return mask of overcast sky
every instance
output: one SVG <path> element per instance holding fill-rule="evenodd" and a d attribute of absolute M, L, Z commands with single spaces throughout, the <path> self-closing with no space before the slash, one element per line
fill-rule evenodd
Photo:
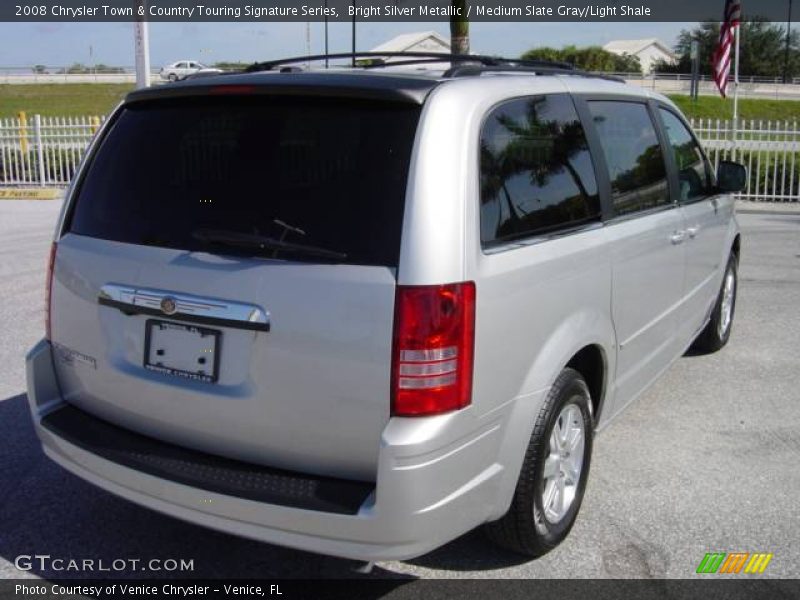
<path fill-rule="evenodd" d="M 150 24 L 151 58 L 154 66 L 182 59 L 198 59 L 204 62 L 261 60 L 306 53 L 306 23 L 237 23 L 154 23 Z M 133 25 L 126 23 L 0 23 L 0 67 L 41 64 L 57 66 L 80 62 L 90 64 L 133 65 Z M 690 23 L 603 23 L 471 23 L 471 50 L 478 53 L 518 56 L 529 48 L 545 45 L 560 47 L 567 44 L 583 45 L 602 44 L 614 39 L 659 38 L 671 46 L 682 29 L 694 25 Z M 435 30 L 449 37 L 447 23 L 357 23 L 357 50 L 365 51 L 400 33 Z M 350 50 L 350 23 L 330 23 L 329 28 L 330 52 L 346 52 Z M 324 48 L 323 23 L 311 23 L 311 53 L 322 53 Z"/>

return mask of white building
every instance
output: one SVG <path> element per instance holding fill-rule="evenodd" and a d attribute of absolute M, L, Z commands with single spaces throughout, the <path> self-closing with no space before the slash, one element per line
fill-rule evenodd
<path fill-rule="evenodd" d="M 370 51 L 375 52 L 421 52 L 450 53 L 450 40 L 434 31 L 426 31 L 399 35 L 377 46 Z M 390 62 L 403 59 L 399 58 L 393 59 L 389 58 L 385 62 Z"/>
<path fill-rule="evenodd" d="M 655 37 L 650 39 L 632 40 L 618 40 L 607 43 L 603 48 L 607 51 L 619 55 L 629 55 L 639 57 L 643 73 L 650 73 L 656 63 L 662 60 L 673 64 L 677 61 L 677 57 L 665 43 Z"/>

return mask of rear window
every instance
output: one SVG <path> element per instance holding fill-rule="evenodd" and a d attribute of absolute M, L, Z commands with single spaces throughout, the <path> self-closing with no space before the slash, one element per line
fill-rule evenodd
<path fill-rule="evenodd" d="M 251 96 L 149 101 L 127 106 L 111 126 L 81 183 L 69 226 L 72 233 L 126 243 L 230 254 L 258 255 L 319 263 L 320 256 L 273 248 L 242 248 L 235 244 L 219 248 L 218 240 L 198 239 L 197 231 L 208 230 L 264 237 L 283 242 L 325 249 L 337 253 L 336 263 L 397 266 L 408 168 L 419 112 L 416 106 L 367 101 L 315 98 Z"/>
<path fill-rule="evenodd" d="M 593 165 L 582 125 L 572 100 L 568 93 L 516 99 L 500 105 L 487 117 L 481 136 L 481 241 L 484 248 L 513 240 L 566 230 L 600 218 L 600 203 Z"/>

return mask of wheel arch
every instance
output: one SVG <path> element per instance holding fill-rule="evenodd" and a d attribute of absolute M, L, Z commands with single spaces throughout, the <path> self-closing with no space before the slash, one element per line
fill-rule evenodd
<path fill-rule="evenodd" d="M 737 232 L 733 240 L 731 248 L 731 253 L 735 255 L 738 263 L 740 259 L 741 245 L 741 234 Z"/>
<path fill-rule="evenodd" d="M 526 449 L 533 431 L 538 413 L 558 376 L 566 368 L 572 368 L 581 373 L 586 381 L 592 396 L 593 421 L 596 428 L 611 387 L 610 383 L 615 367 L 615 341 L 613 325 L 608 317 L 591 311 L 575 315 L 560 325 L 541 347 L 532 366 L 524 389 L 533 391 L 520 394 L 515 400 L 505 420 L 505 429 L 498 458 L 505 471 L 498 490 L 498 496 L 488 520 L 499 519 L 509 509 L 520 473 Z"/>
<path fill-rule="evenodd" d="M 574 354 L 564 367 L 571 368 L 580 373 L 586 382 L 590 392 L 592 416 L 595 426 L 598 422 L 604 403 L 608 379 L 608 359 L 602 347 L 598 344 L 590 344 L 582 348 Z"/>
<path fill-rule="evenodd" d="M 588 309 L 577 312 L 553 329 L 547 339 L 538 348 L 522 389 L 519 398 L 536 391 L 548 392 L 563 369 L 569 367 L 581 373 L 586 381 L 592 396 L 592 407 L 595 426 L 599 422 L 599 418 L 610 389 L 611 374 L 615 373 L 616 355 L 616 333 L 609 314 L 596 309 Z"/>

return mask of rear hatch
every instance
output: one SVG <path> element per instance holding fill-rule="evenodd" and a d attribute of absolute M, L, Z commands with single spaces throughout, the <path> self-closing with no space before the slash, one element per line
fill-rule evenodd
<path fill-rule="evenodd" d="M 250 95 L 237 93 L 143 100 L 125 105 L 114 118 L 78 185 L 58 245 L 52 290 L 51 334 L 62 393 L 71 404 L 123 427 L 190 448 L 276 467 L 374 481 L 381 432 L 389 417 L 390 368 L 396 276 L 409 163 L 420 110 L 417 104 L 327 97 Z"/>

